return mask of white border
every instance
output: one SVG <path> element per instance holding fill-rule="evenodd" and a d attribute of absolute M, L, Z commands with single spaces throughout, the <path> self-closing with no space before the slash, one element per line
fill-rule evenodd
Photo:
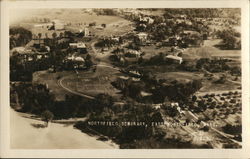
<path fill-rule="evenodd" d="M 250 139 L 249 134 L 250 125 L 249 118 L 250 109 L 249 111 L 249 1 L 245 0 L 239 1 L 181 1 L 107 1 L 103 0 L 101 1 L 1 1 L 1 70 L 1 128 L 1 137 L 0 143 L 1 149 L 0 153 L 1 157 L 22 157 L 26 158 L 43 157 L 43 158 L 50 157 L 63 157 L 70 158 L 75 157 L 98 158 L 127 158 L 131 157 L 136 158 L 213 158 L 246 158 L 250 157 L 250 153 L 247 151 L 250 147 L 249 143 Z M 9 58 L 8 54 L 9 50 L 9 33 L 8 10 L 11 8 L 210 8 L 241 8 L 242 10 L 242 55 L 242 66 L 243 74 L 242 78 L 243 114 L 243 149 L 213 149 L 209 150 L 201 149 L 159 149 L 125 150 L 109 150 L 101 149 L 96 150 L 92 149 L 84 149 L 80 150 L 74 149 L 50 150 L 24 150 L 10 149 L 9 122 L 9 68 Z"/>

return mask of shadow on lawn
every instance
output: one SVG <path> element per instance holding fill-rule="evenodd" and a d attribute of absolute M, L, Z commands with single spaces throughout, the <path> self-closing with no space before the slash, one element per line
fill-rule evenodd
<path fill-rule="evenodd" d="M 31 125 L 36 128 L 46 128 L 47 126 L 43 124 L 38 124 L 32 123 Z"/>

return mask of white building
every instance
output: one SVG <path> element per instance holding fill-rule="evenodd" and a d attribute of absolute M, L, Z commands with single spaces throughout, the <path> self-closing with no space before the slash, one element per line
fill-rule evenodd
<path fill-rule="evenodd" d="M 85 49 L 86 47 L 85 43 L 81 42 L 77 43 L 69 43 L 69 46 L 72 48 Z"/>
<path fill-rule="evenodd" d="M 73 56 L 68 56 L 67 59 L 68 60 L 79 62 L 85 62 L 84 58 L 83 58 L 79 56 L 71 55 Z"/>
<path fill-rule="evenodd" d="M 182 57 L 172 55 L 168 55 L 167 54 L 166 59 L 171 59 L 169 60 L 177 61 L 180 65 L 183 61 Z"/>
<path fill-rule="evenodd" d="M 88 28 L 84 28 L 84 36 L 90 36 L 90 32 Z"/>
<path fill-rule="evenodd" d="M 149 24 L 152 24 L 154 21 L 155 20 L 150 17 L 144 17 L 140 16 L 140 20 L 141 22 L 145 22 Z"/>
<path fill-rule="evenodd" d="M 140 41 L 145 42 L 147 40 L 148 36 L 148 34 L 143 32 L 139 33 L 137 35 Z"/>
<path fill-rule="evenodd" d="M 139 51 L 130 49 L 130 50 L 127 51 L 127 52 L 136 56 L 137 57 L 139 57 L 141 55 L 141 51 L 140 53 Z"/>

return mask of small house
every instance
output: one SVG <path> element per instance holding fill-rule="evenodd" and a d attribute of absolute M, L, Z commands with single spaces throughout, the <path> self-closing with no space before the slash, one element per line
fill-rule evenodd
<path fill-rule="evenodd" d="M 182 57 L 171 55 L 167 55 L 166 58 L 168 61 L 175 62 L 179 64 L 181 64 L 183 61 Z"/>
<path fill-rule="evenodd" d="M 74 51 L 75 50 L 80 53 L 87 53 L 87 48 L 85 44 L 86 43 L 80 42 L 76 42 L 78 43 L 69 43 L 70 49 L 71 47 Z"/>
<path fill-rule="evenodd" d="M 148 37 L 148 34 L 143 32 L 139 33 L 137 35 L 138 39 L 139 37 L 140 42 L 146 42 Z"/>

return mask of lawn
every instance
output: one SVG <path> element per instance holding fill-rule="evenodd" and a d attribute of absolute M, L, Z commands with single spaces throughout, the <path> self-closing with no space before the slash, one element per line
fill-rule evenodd
<path fill-rule="evenodd" d="M 108 95 L 115 96 L 119 96 L 119 90 L 115 89 L 111 84 L 111 82 L 116 80 L 117 76 L 121 75 L 122 74 L 118 71 L 111 68 L 98 66 L 98 67 L 95 73 L 93 72 L 91 73 L 87 73 L 83 71 L 79 73 L 79 79 L 76 74 L 72 74 L 63 78 L 62 83 L 63 86 L 73 91 L 81 93 L 87 95 L 91 96 L 95 96 L 101 93 L 110 94 Z"/>
<path fill-rule="evenodd" d="M 221 84 L 216 84 L 211 81 L 205 80 L 203 80 L 203 87 L 198 91 L 201 92 L 211 92 L 211 93 L 213 92 L 234 90 L 238 90 L 241 85 L 240 83 L 235 83 L 231 81 L 226 81 L 225 83 Z"/>
<path fill-rule="evenodd" d="M 75 73 L 71 71 L 58 72 L 54 73 L 50 73 L 47 71 L 39 71 L 34 73 L 33 74 L 33 82 L 37 83 L 46 84 L 47 84 L 49 88 L 55 96 L 56 100 L 64 100 L 66 94 L 69 94 L 67 95 L 71 94 L 58 85 L 58 79 L 61 77 Z"/>
<path fill-rule="evenodd" d="M 73 71 L 67 71 L 52 73 L 47 72 L 49 71 L 39 71 L 34 73 L 33 76 L 33 82 L 44 84 L 47 84 L 49 88 L 55 96 L 57 100 L 63 100 L 66 94 L 70 95 L 71 93 L 66 90 L 62 87 L 63 86 L 73 91 L 84 94 L 84 95 L 95 96 L 100 93 L 105 93 L 114 96 L 119 96 L 119 90 L 115 89 L 110 83 L 116 80 L 117 76 L 123 75 L 120 72 L 111 68 L 105 67 L 98 67 L 95 73 L 91 71 L 79 71 L 79 75 L 77 78 L 77 74 Z M 62 85 L 60 87 L 59 80 L 62 79 L 61 83 Z"/>
<path fill-rule="evenodd" d="M 206 40 L 204 41 L 204 45 L 200 47 L 195 47 L 186 49 L 183 54 L 183 58 L 184 60 L 204 58 L 219 57 L 231 59 L 235 61 L 240 62 L 241 54 L 241 50 L 222 50 L 215 47 L 214 46 L 219 43 L 220 43 L 221 40 L 219 39 L 215 39 L 211 40 Z"/>
<path fill-rule="evenodd" d="M 143 58 L 148 59 L 156 55 L 157 55 L 162 52 L 162 53 L 166 53 L 170 51 L 171 49 L 171 47 L 165 47 L 157 48 L 153 45 L 149 46 L 145 46 L 141 47 L 141 51 L 146 53 L 145 54 L 143 57 Z"/>
<path fill-rule="evenodd" d="M 68 88 L 75 91 L 88 95 L 92 96 L 96 96 L 97 94 L 102 93 L 113 95 L 117 93 L 118 91 L 110 84 L 109 80 L 113 79 L 111 78 L 113 77 L 105 76 L 100 76 L 91 78 L 85 77 L 87 78 L 82 78 L 78 79 L 74 76 L 67 78 L 64 80 L 63 81 L 63 85 Z"/>
<path fill-rule="evenodd" d="M 202 78 L 202 74 L 197 72 L 191 73 L 193 72 L 166 72 L 164 73 L 160 73 L 156 74 L 157 79 L 165 79 L 170 82 L 174 80 L 176 80 L 180 82 L 187 83 L 185 82 L 189 82 L 193 80 L 198 80 Z"/>

